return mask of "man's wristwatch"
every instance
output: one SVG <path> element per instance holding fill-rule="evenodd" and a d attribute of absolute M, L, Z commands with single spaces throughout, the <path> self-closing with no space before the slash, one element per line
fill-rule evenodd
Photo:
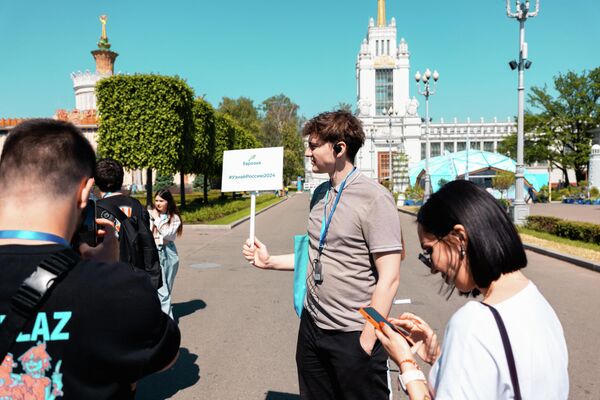
<path fill-rule="evenodd" d="M 412 369 L 398 375 L 398 377 L 402 390 L 407 394 L 407 389 L 406 385 L 411 382 L 418 380 L 424 381 L 426 384 L 426 379 L 424 373 L 420 370 L 416 369 Z"/>

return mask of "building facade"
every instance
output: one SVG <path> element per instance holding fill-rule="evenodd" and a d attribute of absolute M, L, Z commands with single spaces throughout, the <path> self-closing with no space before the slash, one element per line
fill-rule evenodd
<path fill-rule="evenodd" d="M 357 155 L 355 163 L 365 174 L 381 182 L 390 181 L 394 191 L 403 193 L 409 183 L 405 171 L 426 157 L 426 142 L 427 136 L 425 118 L 420 112 L 420 105 L 410 71 L 410 55 L 408 42 L 402 36 L 398 41 L 398 28 L 394 17 L 387 21 L 385 0 L 378 0 L 377 21 L 370 17 L 366 36 L 360 45 L 355 67 L 357 99 L 356 106 L 358 118 L 362 121 L 366 137 L 366 142 Z M 429 125 L 430 157 L 463 150 L 467 148 L 495 152 L 503 138 L 517 131 L 516 123 L 512 118 L 508 117 L 503 120 L 473 120 L 459 121 L 455 118 L 450 121 L 432 121 Z M 325 176 L 311 173 L 310 161 L 306 160 L 306 182 L 311 186 L 327 179 Z M 414 91 L 411 96 L 411 83 Z"/>

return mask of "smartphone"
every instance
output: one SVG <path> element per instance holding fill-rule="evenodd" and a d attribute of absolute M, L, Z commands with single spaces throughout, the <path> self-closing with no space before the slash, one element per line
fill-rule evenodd
<path fill-rule="evenodd" d="M 413 340 L 409 337 L 410 333 L 404 329 L 393 325 L 376 310 L 372 307 L 365 307 L 358 310 L 365 318 L 368 321 L 377 329 L 380 329 L 380 323 L 382 322 L 401 335 L 408 341 L 411 346 L 415 344 Z"/>
<path fill-rule="evenodd" d="M 88 244 L 90 246 L 94 247 L 98 244 L 97 241 L 96 209 L 96 201 L 92 199 L 89 199 L 85 208 L 82 214 L 82 220 L 76 235 L 79 242 Z"/>

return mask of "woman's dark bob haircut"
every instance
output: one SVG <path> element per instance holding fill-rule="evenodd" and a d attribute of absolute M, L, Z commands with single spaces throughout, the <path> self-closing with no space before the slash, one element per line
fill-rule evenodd
<path fill-rule="evenodd" d="M 507 214 L 494 197 L 481 188 L 469 181 L 457 180 L 448 183 L 435 193 L 429 199 L 420 209 L 417 216 L 417 221 L 425 232 L 432 234 L 441 239 L 453 230 L 454 226 L 458 224 L 463 225 L 468 235 L 466 250 L 470 269 L 475 282 L 479 288 L 488 288 L 492 282 L 498 279 L 501 274 L 518 270 L 527 266 L 527 258 L 519 234 Z"/>

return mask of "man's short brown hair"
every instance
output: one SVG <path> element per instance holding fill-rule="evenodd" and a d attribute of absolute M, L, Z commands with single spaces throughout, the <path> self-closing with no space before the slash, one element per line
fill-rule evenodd
<path fill-rule="evenodd" d="M 83 178 L 91 178 L 94 172 L 95 162 L 95 154 L 93 148 L 77 127 L 70 123 L 49 119 L 33 119 L 21 123 L 11 130 L 5 142 L 0 160 L 0 187 L 10 187 L 15 181 L 30 185 L 40 185 L 44 188 L 43 192 L 55 197 L 70 196 L 72 188 L 80 183 Z"/>
<path fill-rule="evenodd" d="M 348 158 L 353 162 L 358 151 L 364 143 L 365 139 L 365 135 L 360 120 L 349 112 L 341 110 L 321 113 L 307 122 L 303 128 L 303 136 L 309 136 L 314 135 L 323 141 L 335 144 L 339 142 L 344 142 L 347 147 Z"/>

